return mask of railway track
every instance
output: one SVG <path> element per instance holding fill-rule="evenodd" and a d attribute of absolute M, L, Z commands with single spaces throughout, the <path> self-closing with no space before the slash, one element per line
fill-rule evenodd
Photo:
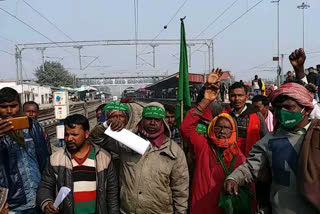
<path fill-rule="evenodd" d="M 55 119 L 54 111 L 53 107 L 48 109 L 44 109 L 40 111 L 39 121 L 42 127 L 44 127 L 46 131 L 50 138 L 53 138 L 56 134 L 56 126 L 59 125 L 59 120 Z M 91 120 L 96 117 L 95 116 L 95 110 L 97 107 L 102 102 L 98 101 L 94 101 L 92 102 L 88 102 L 88 119 Z M 77 113 L 82 114 L 83 112 L 83 103 L 77 103 L 73 105 L 70 105 L 70 114 L 75 114 Z"/>

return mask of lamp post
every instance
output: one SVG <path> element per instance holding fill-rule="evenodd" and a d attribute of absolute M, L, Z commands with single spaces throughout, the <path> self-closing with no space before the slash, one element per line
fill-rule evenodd
<path fill-rule="evenodd" d="M 280 34 L 279 19 L 279 6 L 280 0 L 273 0 L 275 1 L 271 1 L 271 3 L 277 3 L 277 60 L 278 58 L 277 63 L 278 61 L 277 68 L 277 74 L 278 86 L 280 86 L 280 79 L 281 71 L 279 59 L 280 57 L 280 45 L 279 38 Z"/>
<path fill-rule="evenodd" d="M 302 28 L 303 26 L 302 34 L 302 38 L 303 42 L 302 40 L 303 46 L 303 50 L 304 48 L 304 10 L 310 8 L 310 5 L 307 4 L 303 2 L 301 5 L 297 6 L 298 9 L 302 9 Z"/>

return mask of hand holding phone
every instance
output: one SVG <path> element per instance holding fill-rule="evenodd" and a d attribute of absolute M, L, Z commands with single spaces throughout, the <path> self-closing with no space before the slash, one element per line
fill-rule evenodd
<path fill-rule="evenodd" d="M 27 116 L 24 116 L 22 117 L 8 118 L 7 120 L 10 122 L 13 127 L 12 129 L 14 130 L 27 129 L 29 128 L 29 120 Z"/>
<path fill-rule="evenodd" d="M 7 132 L 13 129 L 12 123 L 9 121 L 5 119 L 1 119 L 0 117 L 0 136 L 2 136 L 6 135 Z"/>

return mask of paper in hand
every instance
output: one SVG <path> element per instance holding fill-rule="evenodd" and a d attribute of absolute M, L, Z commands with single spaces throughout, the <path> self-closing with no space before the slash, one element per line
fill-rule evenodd
<path fill-rule="evenodd" d="M 71 189 L 67 187 L 61 187 L 59 192 L 57 196 L 53 205 L 56 208 L 60 207 L 59 206 L 70 192 L 71 192 Z"/>
<path fill-rule="evenodd" d="M 105 132 L 105 134 L 116 140 L 121 143 L 138 153 L 142 155 L 143 155 L 149 146 L 150 142 L 148 141 L 147 141 L 139 136 L 126 129 L 122 129 L 122 130 L 118 132 L 116 131 L 112 131 L 111 129 L 111 125 L 110 125 Z"/>

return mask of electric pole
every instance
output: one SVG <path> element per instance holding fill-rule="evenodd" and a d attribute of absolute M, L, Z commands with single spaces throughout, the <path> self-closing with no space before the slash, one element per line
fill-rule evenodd
<path fill-rule="evenodd" d="M 302 46 L 304 50 L 304 10 L 310 8 L 310 5 L 307 4 L 303 2 L 301 5 L 297 6 L 297 8 L 302 10 L 302 29 L 303 27 L 302 32 L 302 40 L 303 46 Z"/>
<path fill-rule="evenodd" d="M 280 29 L 279 24 L 280 16 L 279 18 L 280 13 L 279 6 L 280 0 L 273 0 L 275 1 L 271 1 L 271 3 L 277 3 L 277 60 L 278 58 L 277 63 L 278 61 L 277 66 L 277 74 L 278 86 L 280 86 L 281 82 L 280 78 L 281 74 L 280 61 L 280 43 L 279 39 L 280 37 Z"/>

